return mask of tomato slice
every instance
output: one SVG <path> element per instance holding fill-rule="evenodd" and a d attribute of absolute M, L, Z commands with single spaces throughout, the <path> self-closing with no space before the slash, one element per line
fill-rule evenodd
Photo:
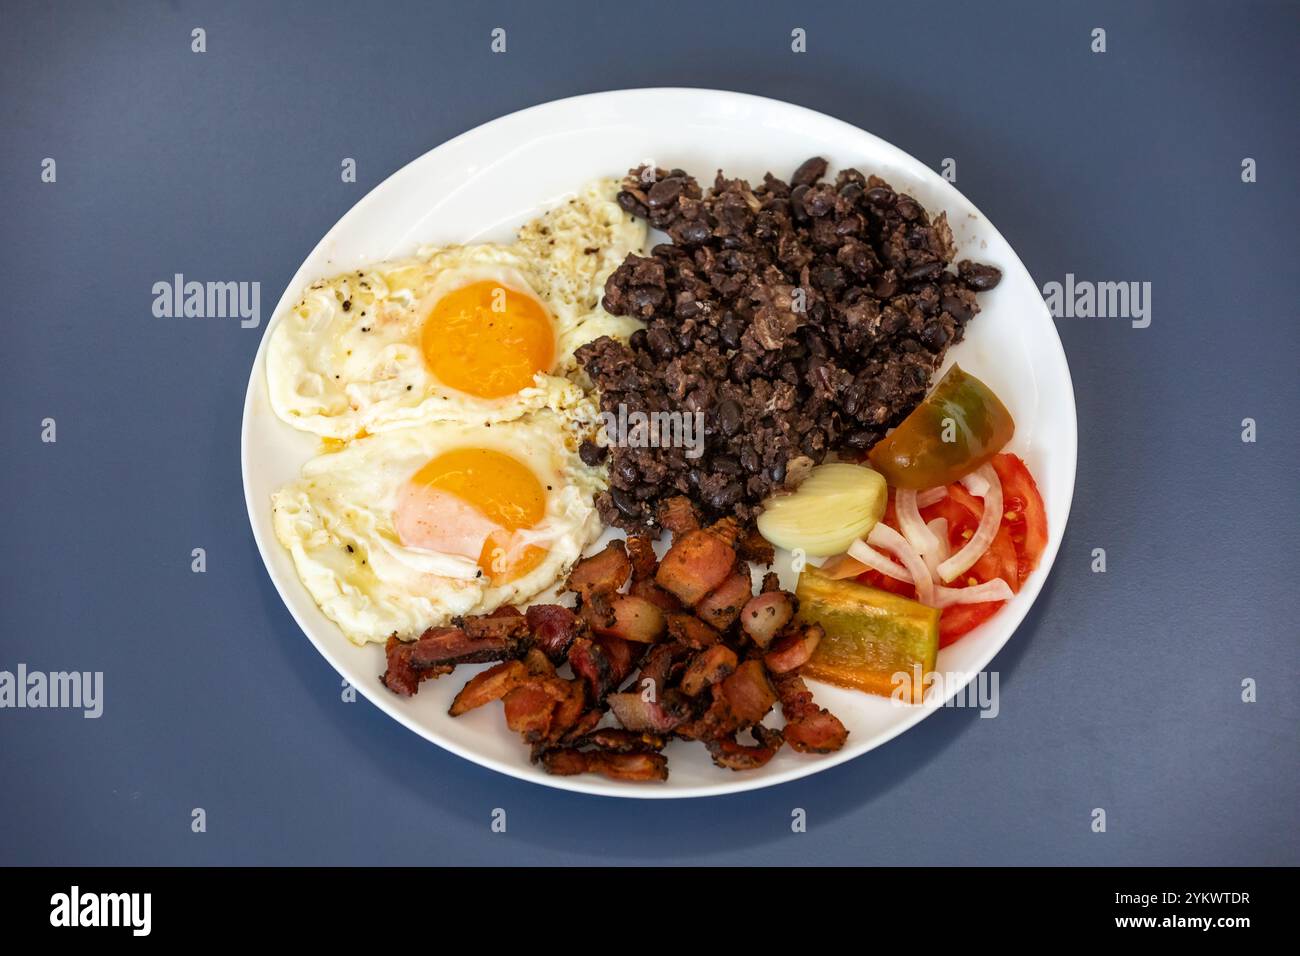
<path fill-rule="evenodd" d="M 943 609 L 940 620 L 939 647 L 946 647 L 991 617 L 1002 607 L 1005 602 L 984 602 L 975 604 L 955 605 Z"/>
<path fill-rule="evenodd" d="M 1022 459 L 1013 454 L 1003 453 L 994 457 L 991 462 L 1002 484 L 1004 507 L 1003 527 L 1009 528 L 1018 559 L 1018 573 L 1022 583 L 1037 566 L 1048 543 L 1048 531 L 1045 507 L 1035 481 Z"/>

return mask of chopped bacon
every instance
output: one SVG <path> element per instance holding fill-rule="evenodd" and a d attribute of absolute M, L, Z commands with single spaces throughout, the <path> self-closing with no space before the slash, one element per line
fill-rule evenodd
<path fill-rule="evenodd" d="M 784 733 L 786 741 L 797 751 L 808 753 L 827 753 L 843 748 L 848 732 L 839 719 L 825 709 L 816 705 L 811 692 L 801 677 L 795 672 L 776 676 L 774 682 L 786 722 Z"/>
<path fill-rule="evenodd" d="M 662 754 L 650 752 L 619 753 L 597 750 L 558 749 L 546 752 L 541 759 L 546 772 L 558 775 L 571 775 L 592 772 L 600 774 L 614 780 L 638 782 L 666 780 L 668 776 L 667 759 Z"/>
<path fill-rule="evenodd" d="M 741 727 L 751 726 L 760 722 L 776 703 L 777 697 L 761 661 L 750 659 L 741 664 L 736 671 L 721 682 L 722 695 L 734 717 Z"/>
<path fill-rule="evenodd" d="M 763 766 L 770 761 L 783 744 L 783 736 L 781 731 L 768 728 L 757 724 L 750 730 L 758 743 L 751 745 L 742 744 L 733 737 L 720 737 L 706 741 L 706 745 L 715 765 L 736 771 L 752 770 Z"/>
<path fill-rule="evenodd" d="M 595 642 L 604 652 L 610 662 L 615 687 L 620 686 L 631 674 L 645 653 L 646 647 L 641 644 L 627 641 L 616 636 L 602 635 L 595 638 Z"/>
<path fill-rule="evenodd" d="M 531 679 L 513 688 L 504 696 L 503 701 L 507 726 L 512 730 L 521 734 L 528 740 L 545 738 L 549 734 L 552 718 L 557 705 L 568 695 L 561 684 L 568 683 L 559 678 L 547 679 Z"/>
<path fill-rule="evenodd" d="M 577 723 L 584 713 L 586 696 L 581 680 L 572 681 L 557 677 L 532 678 L 509 691 L 503 699 L 507 724 L 511 729 L 521 733 L 528 742 L 546 741 L 553 742 L 562 738 Z"/>
<path fill-rule="evenodd" d="M 633 595 L 616 595 L 610 603 L 613 616 L 612 624 L 593 625 L 593 629 L 599 634 L 641 643 L 655 643 L 663 636 L 666 626 L 663 611 L 649 600 Z"/>
<path fill-rule="evenodd" d="M 631 565 L 632 580 L 637 582 L 653 578 L 658 565 L 658 559 L 653 547 L 653 540 L 647 535 L 629 535 L 625 542 Z"/>
<path fill-rule="evenodd" d="M 470 679 L 456 696 L 449 710 L 450 716 L 458 716 L 478 707 L 503 697 L 521 683 L 531 678 L 528 669 L 521 661 L 511 659 L 481 672 Z"/>
<path fill-rule="evenodd" d="M 684 693 L 693 697 L 708 687 L 719 682 L 734 673 L 738 665 L 738 658 L 734 651 L 724 645 L 719 644 L 711 647 L 696 656 L 686 669 L 679 686 Z"/>
<path fill-rule="evenodd" d="M 642 660 L 639 674 L 634 686 L 637 691 L 644 691 L 647 687 L 647 680 L 655 696 L 664 691 L 668 686 L 675 667 L 680 659 L 689 653 L 689 649 L 674 643 L 663 643 L 652 646 Z"/>
<path fill-rule="evenodd" d="M 810 624 L 784 633 L 773 642 L 763 659 L 768 670 L 774 674 L 783 674 L 797 669 L 810 659 L 824 634 L 823 628 L 817 624 Z"/>
<path fill-rule="evenodd" d="M 592 630 L 597 630 L 613 627 L 616 621 L 611 599 L 617 596 L 616 592 L 608 593 L 598 591 L 590 593 L 581 599 L 578 608 L 578 614 L 585 625 Z"/>
<path fill-rule="evenodd" d="M 731 575 L 736 563 L 736 554 L 726 541 L 709 531 L 695 530 L 687 533 L 677 539 L 662 560 L 655 578 L 657 584 L 669 591 L 685 604 L 694 605 Z"/>
<path fill-rule="evenodd" d="M 629 676 L 637 661 L 642 647 L 616 637 L 598 636 L 594 638 L 579 637 L 571 644 L 568 660 L 576 676 L 586 681 L 592 701 L 601 701 L 611 691 L 617 688 Z"/>
<path fill-rule="evenodd" d="M 601 750 L 624 753 L 649 750 L 660 751 L 667 745 L 667 738 L 661 735 L 645 732 L 637 732 L 621 728 L 608 727 L 591 731 L 576 741 L 575 746 L 582 747 L 590 746 Z"/>
<path fill-rule="evenodd" d="M 767 593 L 781 590 L 779 576 L 776 572 L 770 571 L 764 574 L 761 584 L 760 593 Z"/>
<path fill-rule="evenodd" d="M 646 599 L 664 611 L 669 612 L 682 610 L 682 606 L 675 596 L 657 585 L 652 578 L 633 582 L 628 593 Z"/>
<path fill-rule="evenodd" d="M 423 680 L 440 676 L 452 672 L 452 665 L 443 665 L 428 667 L 416 667 L 411 660 L 412 642 L 404 642 L 395 637 L 389 637 L 386 646 L 386 671 L 379 679 L 391 691 L 401 696 L 411 696 L 417 692 L 419 683 Z"/>
<path fill-rule="evenodd" d="M 676 536 L 695 530 L 700 527 L 699 517 L 690 499 L 684 496 L 675 496 L 663 500 L 659 507 L 657 515 L 660 525 Z"/>
<path fill-rule="evenodd" d="M 560 742 L 568 744 L 580 739 L 595 730 L 605 715 L 605 711 L 598 707 L 585 710 L 564 735 Z"/>
<path fill-rule="evenodd" d="M 740 520 L 734 516 L 726 516 L 704 529 L 717 537 L 729 547 L 735 550 L 744 533 Z"/>
<path fill-rule="evenodd" d="M 542 604 L 528 607 L 525 616 L 528 627 L 538 647 L 545 653 L 551 661 L 558 664 L 564 661 L 570 644 L 581 631 L 581 625 L 578 618 L 571 609 L 560 605 Z"/>
<path fill-rule="evenodd" d="M 689 718 L 689 707 L 677 692 L 668 691 L 655 700 L 647 699 L 650 695 L 637 691 L 609 695 L 606 699 L 611 711 L 625 729 L 637 732 L 647 732 L 659 734 L 668 733 Z"/>
<path fill-rule="evenodd" d="M 742 608 L 752 598 L 752 581 L 747 566 L 742 565 L 742 568 L 707 595 L 695 607 L 695 613 L 701 619 L 719 630 L 725 631 L 738 617 Z"/>
<path fill-rule="evenodd" d="M 786 591 L 764 591 L 750 600 L 742 608 L 740 619 L 742 630 L 760 647 L 766 649 L 775 637 L 790 621 L 794 613 L 794 597 Z"/>
<path fill-rule="evenodd" d="M 751 526 L 738 542 L 737 549 L 742 560 L 771 567 L 775 559 L 775 550 L 772 544 L 762 537 L 755 527 Z"/>
<path fill-rule="evenodd" d="M 694 616 L 684 613 L 673 613 L 666 616 L 668 631 L 672 640 L 695 649 L 700 649 L 717 644 L 721 637 L 716 630 Z"/>
<path fill-rule="evenodd" d="M 525 619 L 521 617 L 522 629 L 513 619 L 497 618 L 494 625 L 471 625 L 472 629 L 479 630 L 480 636 L 472 636 L 466 629 L 457 627 L 441 627 L 431 628 L 412 644 L 409 656 L 411 664 L 418 669 L 439 666 L 497 661 L 522 656 L 531 644 L 531 639 L 527 633 Z M 471 619 L 477 622 L 488 619 Z"/>
<path fill-rule="evenodd" d="M 601 552 L 580 561 L 571 572 L 566 586 L 586 598 L 594 594 L 613 594 L 627 582 L 632 568 L 623 540 L 612 540 Z"/>

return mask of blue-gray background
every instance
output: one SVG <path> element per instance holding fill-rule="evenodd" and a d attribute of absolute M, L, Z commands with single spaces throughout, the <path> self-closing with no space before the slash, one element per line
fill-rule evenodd
<path fill-rule="evenodd" d="M 3 279 L 0 669 L 103 670 L 106 702 L 99 721 L 66 711 L 0 710 L 0 863 L 1083 863 L 1298 863 L 1297 435 L 1300 274 L 1295 267 L 1299 8 L 1294 4 L 601 3 L 5 4 L 0 46 Z M 1074 510 L 1058 563 L 1035 609 L 993 666 L 1001 673 L 1001 716 L 947 709 L 870 755 L 800 782 L 731 798 L 655 803 L 581 797 L 511 780 L 449 755 L 403 729 L 364 701 L 342 702 L 339 678 L 299 632 L 268 580 L 246 524 L 237 441 L 247 374 L 262 333 L 223 319 L 153 319 L 151 285 L 171 278 L 261 281 L 264 319 L 306 253 L 343 212 L 395 169 L 446 139 L 514 109 L 586 91 L 661 85 L 731 88 L 801 103 L 870 130 L 931 164 L 958 159 L 958 186 L 1001 228 L 1040 285 L 1072 273 L 1081 279 L 1151 281 L 1154 321 L 1142 331 L 1119 319 L 1059 319 L 1078 399 L 1080 455 Z M 489 53 L 489 32 L 507 28 L 508 54 Z M 341 158 L 357 158 L 358 183 L 340 182 Z M 207 548 L 208 572 L 190 573 L 191 548 Z M 791 28 L 807 30 L 808 53 L 790 53 Z M 190 52 L 191 28 L 207 29 L 207 53 Z M 40 182 L 42 158 L 57 159 L 57 184 Z M 1089 52 L 1093 27 L 1107 30 L 1107 53 Z M 508 833 L 490 832 L 494 807 L 508 810 Z M 57 444 L 39 441 L 44 417 L 57 419 Z M 808 811 L 808 833 L 791 833 L 793 807 Z M 1258 183 L 1240 181 L 1243 157 L 1258 161 Z M 1107 833 L 1090 832 L 1092 808 L 1106 808 Z M 207 833 L 190 832 L 193 807 L 207 810 Z M 1244 417 L 1258 421 L 1258 442 L 1240 441 Z M 1090 572 L 1095 547 L 1107 549 L 1108 572 Z M 1240 701 L 1246 677 L 1258 681 L 1258 703 Z"/>

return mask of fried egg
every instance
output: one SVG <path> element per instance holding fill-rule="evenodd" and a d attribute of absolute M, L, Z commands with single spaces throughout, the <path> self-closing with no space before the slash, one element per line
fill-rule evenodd
<path fill-rule="evenodd" d="M 515 243 L 471 245 L 419 250 L 418 255 L 312 283 L 296 306 L 279 319 L 268 346 L 267 377 L 272 408 L 283 420 L 298 428 L 337 440 L 435 421 L 498 422 L 579 401 L 581 392 L 567 376 L 574 368 L 572 353 L 594 327 L 592 317 L 610 319 L 599 307 L 605 279 L 629 253 L 643 249 L 647 228 L 616 205 L 616 182 L 602 179 L 522 228 Z"/>
<path fill-rule="evenodd" d="M 541 412 L 518 421 L 491 423 L 436 422 L 367 436 L 307 462 L 300 477 L 273 495 L 273 523 L 278 540 L 292 555 L 299 576 L 318 605 L 355 644 L 384 640 L 393 635 L 408 640 L 459 615 L 487 613 L 505 604 L 523 603 L 562 577 L 602 529 L 592 500 L 601 483 L 599 472 L 581 463 L 565 422 L 550 412 Z"/>

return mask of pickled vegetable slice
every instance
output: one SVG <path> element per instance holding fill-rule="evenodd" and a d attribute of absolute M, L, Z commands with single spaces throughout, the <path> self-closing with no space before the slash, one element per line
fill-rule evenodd
<path fill-rule="evenodd" d="M 825 632 L 810 660 L 800 670 L 804 676 L 883 696 L 891 696 L 901 687 L 903 700 L 918 704 L 924 695 L 924 676 L 934 669 L 938 648 L 940 611 L 909 599 L 847 580 L 833 580 L 808 567 L 801 575 L 795 592 L 799 600 L 798 620 L 819 624 Z"/>
<path fill-rule="evenodd" d="M 985 464 L 1006 445 L 1014 433 L 1014 420 L 993 391 L 981 381 L 954 365 L 934 389 L 897 428 L 873 447 L 868 456 L 871 465 L 884 476 L 890 486 L 901 489 L 924 490 L 954 482 Z"/>

